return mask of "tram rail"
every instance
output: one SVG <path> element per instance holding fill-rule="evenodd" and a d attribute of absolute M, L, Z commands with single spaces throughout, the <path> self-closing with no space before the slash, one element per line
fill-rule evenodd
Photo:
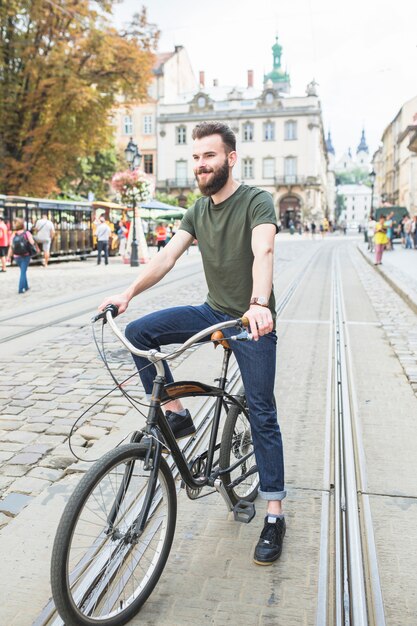
<path fill-rule="evenodd" d="M 366 470 L 361 431 L 359 423 L 350 347 L 346 319 L 341 272 L 339 259 L 334 251 L 332 265 L 331 331 L 329 350 L 328 386 L 324 479 L 328 486 L 328 491 L 323 490 L 318 595 L 316 626 L 385 626 L 384 610 L 369 500 L 366 494 Z M 333 509 L 333 521 L 330 517 Z"/>

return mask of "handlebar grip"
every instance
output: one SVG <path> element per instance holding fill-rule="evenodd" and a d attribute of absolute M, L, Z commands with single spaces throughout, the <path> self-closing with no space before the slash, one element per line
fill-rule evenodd
<path fill-rule="evenodd" d="M 114 318 L 118 316 L 119 310 L 118 306 L 114 304 L 108 304 L 103 311 L 104 314 L 108 313 L 106 312 L 111 312 L 112 317 Z"/>
<path fill-rule="evenodd" d="M 113 318 L 117 317 L 119 311 L 118 306 L 113 304 L 108 304 L 102 311 L 92 318 L 93 323 L 101 319 L 103 320 L 103 323 L 106 323 L 106 313 L 110 311 L 112 315 Z"/>
<path fill-rule="evenodd" d="M 249 319 L 246 317 L 242 317 L 241 320 L 242 325 L 246 327 L 249 327 L 250 323 L 249 324 Z"/>

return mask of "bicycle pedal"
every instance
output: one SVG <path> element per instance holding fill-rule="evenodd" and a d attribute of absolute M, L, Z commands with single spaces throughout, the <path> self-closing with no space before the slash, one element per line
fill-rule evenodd
<path fill-rule="evenodd" d="M 237 504 L 233 508 L 234 520 L 239 522 L 246 523 L 250 523 L 256 514 L 256 510 L 254 502 L 250 502 L 243 500 L 239 500 Z"/>

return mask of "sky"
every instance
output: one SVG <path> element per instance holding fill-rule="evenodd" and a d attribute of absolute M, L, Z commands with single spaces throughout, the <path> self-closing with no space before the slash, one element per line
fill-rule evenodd
<path fill-rule="evenodd" d="M 160 31 L 159 52 L 173 51 L 175 45 L 182 45 L 186 48 L 196 76 L 204 69 L 207 85 L 217 78 L 220 85 L 246 86 L 248 68 L 254 70 L 254 87 L 262 88 L 264 74 L 272 69 L 272 48 L 277 34 L 283 48 L 282 65 L 291 75 L 291 96 L 305 95 L 306 85 L 314 78 L 318 84 L 318 91 L 322 107 L 325 132 L 331 130 L 336 156 L 340 156 L 350 147 L 355 151 L 364 127 L 371 154 L 378 148 L 383 131 L 406 101 L 417 95 L 417 0 L 300 0 L 211 0 L 207 2 L 192 0 L 123 0 L 114 10 L 114 23 L 120 26 L 144 5 L 148 11 L 148 20 L 157 25 Z"/>

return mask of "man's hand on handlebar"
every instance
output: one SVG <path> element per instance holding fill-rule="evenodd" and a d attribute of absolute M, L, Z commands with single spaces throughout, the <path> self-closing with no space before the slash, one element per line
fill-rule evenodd
<path fill-rule="evenodd" d="M 273 321 L 271 311 L 265 307 L 256 305 L 252 305 L 245 313 L 244 315 L 249 321 L 250 330 L 253 338 L 256 341 L 262 336 L 270 333 L 273 329 Z"/>
<path fill-rule="evenodd" d="M 102 302 L 98 308 L 102 312 L 106 306 L 112 304 L 117 306 L 119 315 L 125 312 L 128 307 L 129 301 L 126 295 L 122 293 L 123 294 L 118 294 L 111 296 L 107 298 Z"/>

